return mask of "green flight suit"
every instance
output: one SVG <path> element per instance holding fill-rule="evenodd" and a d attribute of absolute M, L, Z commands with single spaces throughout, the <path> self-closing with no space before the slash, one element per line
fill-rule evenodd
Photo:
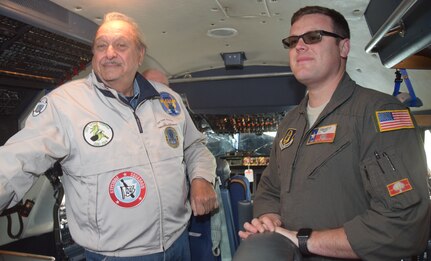
<path fill-rule="evenodd" d="M 422 140 L 413 120 L 410 124 L 396 119 L 394 123 L 399 125 L 384 125 L 385 115 L 401 112 L 401 116 L 410 118 L 410 111 L 392 96 L 358 86 L 346 73 L 329 102 L 311 128 L 308 127 L 306 110 L 308 95 L 300 105 L 288 113 L 281 123 L 274 141 L 269 164 L 261 177 L 254 201 L 254 217 L 267 213 L 277 213 L 281 215 L 284 227 L 295 231 L 301 228 L 308 227 L 319 230 L 344 227 L 349 241 L 355 253 L 365 260 L 396 260 L 416 254 L 424 250 L 430 229 L 430 204 L 425 153 Z M 341 260 L 314 256 L 303 260 Z M 377 113 L 383 117 L 378 121 Z"/>

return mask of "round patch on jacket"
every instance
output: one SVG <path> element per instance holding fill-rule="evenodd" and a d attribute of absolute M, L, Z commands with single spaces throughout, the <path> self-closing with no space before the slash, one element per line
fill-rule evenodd
<path fill-rule="evenodd" d="M 33 117 L 35 117 L 42 113 L 47 107 L 47 104 L 48 102 L 46 97 L 44 97 L 36 104 L 35 108 L 34 108 L 32 113 Z"/>
<path fill-rule="evenodd" d="M 165 137 L 167 144 L 173 148 L 177 148 L 179 145 L 179 140 L 177 132 L 173 127 L 167 127 L 164 132 Z"/>
<path fill-rule="evenodd" d="M 97 147 L 101 147 L 107 145 L 113 138 L 114 133 L 113 132 L 112 128 L 107 124 L 102 122 L 96 121 L 92 121 L 94 122 L 90 122 L 84 127 L 83 134 L 85 141 L 92 146 Z"/>
<path fill-rule="evenodd" d="M 170 94 L 166 92 L 161 92 L 160 95 L 160 101 L 161 105 L 165 112 L 169 114 L 169 115 L 176 116 L 180 114 L 181 113 L 181 109 L 176 99 Z"/>
<path fill-rule="evenodd" d="M 141 176 L 133 172 L 123 172 L 116 175 L 111 181 L 109 187 L 109 193 L 111 198 L 116 205 L 127 208 L 133 207 L 139 205 L 144 199 L 146 195 L 146 186 L 144 181 Z"/>

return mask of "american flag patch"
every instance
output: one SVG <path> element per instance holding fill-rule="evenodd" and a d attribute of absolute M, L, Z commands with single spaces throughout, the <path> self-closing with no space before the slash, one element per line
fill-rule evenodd
<path fill-rule="evenodd" d="M 382 132 L 394 130 L 411 128 L 415 128 L 409 112 L 408 110 L 388 110 L 386 111 L 376 111 L 376 113 L 377 121 L 380 132 Z"/>

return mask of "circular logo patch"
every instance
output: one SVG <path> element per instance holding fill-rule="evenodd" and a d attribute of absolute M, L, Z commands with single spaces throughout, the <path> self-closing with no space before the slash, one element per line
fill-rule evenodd
<path fill-rule="evenodd" d="M 164 111 L 170 115 L 175 116 L 179 115 L 181 111 L 181 109 L 178 103 L 174 97 L 170 94 L 166 92 L 161 92 L 160 94 L 161 100 L 160 98 L 160 102 Z"/>
<path fill-rule="evenodd" d="M 116 175 L 111 181 L 109 187 L 109 193 L 111 198 L 116 205 L 123 207 L 128 208 L 136 206 L 141 203 L 144 199 L 146 194 L 146 186 L 144 181 L 141 176 L 135 173 L 131 172 L 123 172 Z"/>
<path fill-rule="evenodd" d="M 173 148 L 177 148 L 179 145 L 179 140 L 177 132 L 173 127 L 167 127 L 164 132 L 165 137 L 167 144 Z"/>
<path fill-rule="evenodd" d="M 40 114 L 46 109 L 47 105 L 48 102 L 46 97 L 43 97 L 36 105 L 34 109 L 33 110 L 32 114 L 34 117 L 39 115 Z"/>
<path fill-rule="evenodd" d="M 84 127 L 83 134 L 85 141 L 92 146 L 96 147 L 100 147 L 104 146 L 110 142 L 113 138 L 113 131 L 111 127 L 105 123 L 97 121 L 94 121 L 89 123 Z"/>

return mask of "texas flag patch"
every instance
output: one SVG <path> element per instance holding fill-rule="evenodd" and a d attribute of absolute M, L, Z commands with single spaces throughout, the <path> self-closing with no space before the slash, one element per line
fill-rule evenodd
<path fill-rule="evenodd" d="M 396 181 L 388 185 L 387 186 L 388 191 L 390 196 L 392 197 L 400 194 L 411 190 L 413 189 L 408 179 L 409 178 L 404 178 L 404 179 Z"/>
<path fill-rule="evenodd" d="M 313 129 L 310 134 L 309 138 L 307 142 L 307 145 L 322 143 L 331 143 L 334 141 L 336 133 L 337 124 L 333 124 L 331 125 L 324 126 L 317 128 Z"/>
<path fill-rule="evenodd" d="M 380 132 L 384 132 L 389 131 L 402 129 L 415 128 L 408 109 L 405 110 L 392 110 L 380 111 L 376 111 L 377 122 L 378 126 Z"/>

